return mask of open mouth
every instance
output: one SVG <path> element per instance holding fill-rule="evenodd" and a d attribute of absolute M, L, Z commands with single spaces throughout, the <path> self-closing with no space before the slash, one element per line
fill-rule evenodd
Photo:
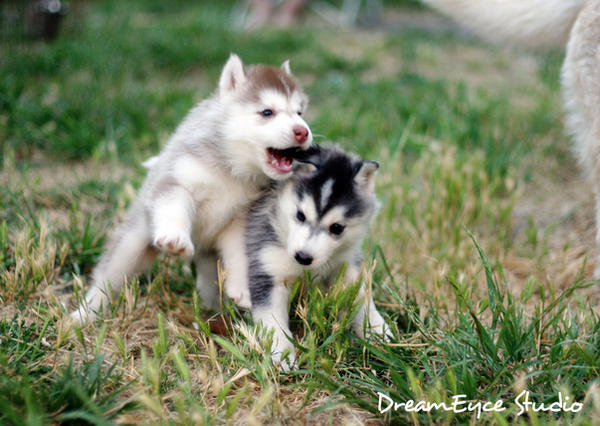
<path fill-rule="evenodd" d="M 295 153 L 296 153 L 300 150 L 297 146 L 293 148 L 283 149 L 283 150 L 272 148 L 266 148 L 267 160 L 267 164 L 272 168 L 281 173 L 288 173 L 292 171 L 292 162 Z"/>

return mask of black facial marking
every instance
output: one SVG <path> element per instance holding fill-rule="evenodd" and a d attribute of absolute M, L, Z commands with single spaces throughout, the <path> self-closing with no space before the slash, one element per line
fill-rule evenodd
<path fill-rule="evenodd" d="M 304 177 L 298 177 L 295 183 L 295 190 L 299 200 L 306 194 L 315 200 L 318 216 L 322 217 L 332 208 L 338 206 L 346 207 L 346 217 L 361 215 L 366 207 L 363 200 L 355 188 L 354 177 L 360 166 L 360 161 L 353 160 L 346 154 L 341 151 L 335 150 L 315 148 L 310 148 L 304 160 L 316 166 L 317 170 L 314 174 Z M 328 180 L 332 180 L 331 193 L 327 200 L 326 205 L 321 205 L 321 191 L 324 185 Z"/>

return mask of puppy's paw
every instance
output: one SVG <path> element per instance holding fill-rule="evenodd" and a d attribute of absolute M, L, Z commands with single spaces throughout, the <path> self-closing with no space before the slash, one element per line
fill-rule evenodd
<path fill-rule="evenodd" d="M 394 336 L 390 328 L 382 317 L 380 321 L 374 321 L 370 323 L 368 327 L 364 330 L 362 326 L 357 325 L 355 328 L 355 331 L 359 337 L 366 339 L 370 339 L 374 337 L 379 337 L 385 342 L 390 342 Z"/>
<path fill-rule="evenodd" d="M 164 253 L 176 256 L 182 256 L 189 259 L 194 253 L 194 246 L 189 235 L 184 232 L 178 232 L 158 231 L 153 241 L 153 245 Z"/>
<path fill-rule="evenodd" d="M 69 315 L 70 317 L 76 325 L 82 326 L 89 322 L 93 322 L 96 318 L 96 314 L 88 308 L 86 306 L 80 305 L 77 310 L 74 311 Z"/>
<path fill-rule="evenodd" d="M 288 372 L 298 368 L 295 351 L 294 345 L 283 335 L 284 342 L 282 339 L 274 340 L 272 348 L 272 360 L 276 367 L 278 367 L 280 371 L 284 372 Z"/>
<path fill-rule="evenodd" d="M 234 286 L 225 284 L 225 288 L 227 296 L 240 308 L 245 309 L 251 309 L 251 300 L 249 290 L 240 286 Z"/>

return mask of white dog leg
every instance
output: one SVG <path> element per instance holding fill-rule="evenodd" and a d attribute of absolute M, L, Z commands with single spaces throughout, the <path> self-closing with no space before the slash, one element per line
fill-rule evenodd
<path fill-rule="evenodd" d="M 283 285 L 275 285 L 271 292 L 270 299 L 265 305 L 252 307 L 252 313 L 255 324 L 261 323 L 266 331 L 273 330 L 273 340 L 271 348 L 272 358 L 275 363 L 279 363 L 280 368 L 284 371 L 288 371 L 295 366 L 295 348 L 293 344 L 286 336 L 291 336 L 291 332 L 289 328 L 288 304 L 289 290 Z M 285 352 L 289 352 L 286 359 L 284 356 Z"/>
<path fill-rule="evenodd" d="M 192 218 L 194 212 L 193 201 L 189 193 L 184 189 L 180 187 L 175 187 L 166 192 L 157 196 L 151 211 L 152 217 L 152 227 L 153 245 L 168 254 L 175 255 L 180 255 L 186 258 L 191 258 L 194 252 L 194 246 L 191 239 Z"/>
<path fill-rule="evenodd" d="M 371 292 L 367 293 L 364 284 L 362 284 L 359 293 L 358 297 L 362 300 L 362 304 L 353 320 L 353 327 L 356 334 L 362 338 L 368 338 L 373 335 L 383 336 L 386 341 L 393 337 L 389 327 L 375 306 Z M 356 267 L 349 267 L 346 273 L 345 282 L 349 284 L 357 281 L 360 277 L 360 270 Z"/>

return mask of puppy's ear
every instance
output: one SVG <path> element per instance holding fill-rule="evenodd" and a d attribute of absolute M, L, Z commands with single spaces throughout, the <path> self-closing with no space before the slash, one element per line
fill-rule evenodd
<path fill-rule="evenodd" d="M 293 154 L 293 158 L 296 162 L 313 164 L 316 168 L 320 168 L 322 153 L 321 149 L 318 145 L 314 145 L 314 144 L 305 150 L 298 150 Z"/>
<path fill-rule="evenodd" d="M 280 67 L 280 69 L 289 75 L 293 75 L 292 74 L 290 66 L 290 62 L 289 60 L 285 60 Z"/>
<path fill-rule="evenodd" d="M 222 94 L 228 92 L 232 91 L 240 87 L 246 80 L 246 76 L 243 63 L 237 55 L 232 53 L 229 58 L 222 71 L 219 81 L 219 89 Z"/>
<path fill-rule="evenodd" d="M 363 190 L 368 193 L 373 193 L 375 186 L 375 176 L 377 171 L 379 167 L 379 163 L 375 161 L 371 160 L 366 160 L 359 163 L 354 178 L 354 182 Z"/>
<path fill-rule="evenodd" d="M 306 162 L 300 162 L 294 161 L 293 164 L 293 172 L 294 176 L 303 175 L 310 175 L 314 173 L 318 170 L 316 166 L 314 164 Z"/>

